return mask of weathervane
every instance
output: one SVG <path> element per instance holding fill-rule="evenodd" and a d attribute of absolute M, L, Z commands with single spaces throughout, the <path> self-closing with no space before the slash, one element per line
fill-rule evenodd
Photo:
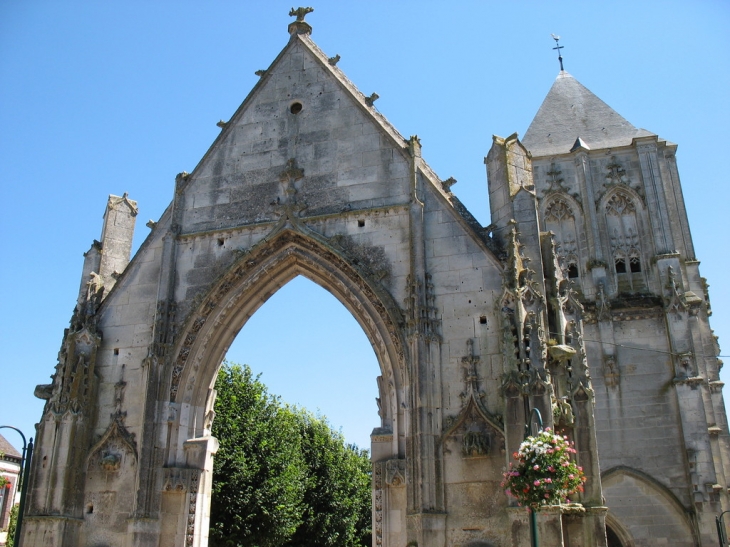
<path fill-rule="evenodd" d="M 559 45 L 560 36 L 554 35 L 556 34 L 551 34 L 552 38 L 554 39 L 556 43 L 556 47 L 552 48 L 558 51 L 558 59 L 560 64 L 560 68 L 561 72 L 564 71 L 563 64 L 563 59 L 560 50 L 564 47 Z"/>

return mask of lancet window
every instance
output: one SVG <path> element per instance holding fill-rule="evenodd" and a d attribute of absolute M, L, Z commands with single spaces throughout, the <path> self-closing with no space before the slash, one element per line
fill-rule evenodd
<path fill-rule="evenodd" d="M 545 212 L 545 223 L 547 230 L 554 233 L 557 253 L 561 258 L 565 266 L 569 278 L 578 278 L 580 274 L 579 263 L 580 265 L 575 214 L 567 201 L 558 197 L 547 208 Z"/>
<path fill-rule="evenodd" d="M 622 193 L 615 193 L 606 204 L 606 219 L 615 272 L 619 278 L 619 289 L 635 290 L 641 279 L 642 265 L 640 242 L 636 206 L 630 197 Z"/>

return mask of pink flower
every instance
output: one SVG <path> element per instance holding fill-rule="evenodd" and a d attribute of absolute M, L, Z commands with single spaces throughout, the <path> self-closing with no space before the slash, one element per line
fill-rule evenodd
<path fill-rule="evenodd" d="M 551 478 L 547 478 L 546 480 L 545 478 L 545 482 L 549 484 L 552 483 L 552 479 Z"/>
<path fill-rule="evenodd" d="M 540 466 L 536 464 L 536 465 L 533 466 L 534 471 L 535 470 L 539 470 Z"/>
<path fill-rule="evenodd" d="M 533 484 L 536 486 L 539 486 L 540 485 L 540 481 L 539 480 L 535 480 Z"/>

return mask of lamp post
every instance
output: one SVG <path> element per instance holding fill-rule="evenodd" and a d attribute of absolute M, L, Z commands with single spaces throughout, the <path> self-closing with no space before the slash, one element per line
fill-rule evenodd
<path fill-rule="evenodd" d="M 720 547 L 727 547 L 728 543 L 728 539 L 722 519 L 725 514 L 730 512 L 730 511 L 726 510 L 721 513 L 720 515 L 716 516 L 716 523 Z"/>
<path fill-rule="evenodd" d="M 18 428 L 12 426 L 2 425 L 0 429 L 7 428 L 11 429 L 20 434 L 23 440 L 23 447 L 21 461 L 19 478 L 20 496 L 20 501 L 15 531 L 14 538 L 14 546 L 20 547 L 22 542 L 22 525 L 27 489 L 28 477 L 33 449 L 33 437 L 27 444 L 25 436 Z"/>
<path fill-rule="evenodd" d="M 538 427 L 537 434 L 543 430 L 543 423 L 541 414 L 538 408 L 533 408 L 529 414 L 528 420 L 526 421 L 524 438 L 525 440 L 531 435 L 532 431 L 533 421 L 535 421 Z M 531 542 L 531 547 L 538 547 L 539 543 L 537 522 L 536 513 L 536 509 L 530 506 L 530 520 Z"/>

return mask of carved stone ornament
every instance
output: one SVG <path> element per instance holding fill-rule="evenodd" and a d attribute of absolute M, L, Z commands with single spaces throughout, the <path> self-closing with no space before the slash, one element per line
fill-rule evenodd
<path fill-rule="evenodd" d="M 630 182 L 625 170 L 617 160 L 616 156 L 612 156 L 610 162 L 605 167 L 607 172 L 605 179 L 607 184 L 624 184 L 629 185 Z"/>
<path fill-rule="evenodd" d="M 441 181 L 441 184 L 444 191 L 448 193 L 451 192 L 451 187 L 458 182 L 457 181 L 454 177 L 449 177 L 448 179 Z"/>
<path fill-rule="evenodd" d="M 505 444 L 501 417 L 493 415 L 487 410 L 482 401 L 485 393 L 479 389 L 479 381 L 476 367 L 481 359 L 473 354 L 473 340 L 469 339 L 467 343 L 467 355 L 462 358 L 462 364 L 465 369 L 465 389 L 461 396 L 463 403 L 462 411 L 456 416 L 445 421 L 445 430 L 442 436 L 442 443 L 450 437 L 460 439 L 462 456 L 469 457 L 488 456 L 493 445 L 497 444 L 500 450 L 504 450 Z"/>
<path fill-rule="evenodd" d="M 190 491 L 194 480 L 197 481 L 199 470 L 191 468 L 170 467 L 170 468 L 163 468 L 163 486 L 162 490 L 165 492 L 185 492 Z"/>
<path fill-rule="evenodd" d="M 405 359 L 405 344 L 401 337 L 400 323 L 403 319 L 401 311 L 388 292 L 371 283 L 338 251 L 318 234 L 310 233 L 300 233 L 282 225 L 278 233 L 272 233 L 240 257 L 208 292 L 183 322 L 176 352 L 173 358 L 171 383 L 169 397 L 171 402 L 176 400 L 181 380 L 193 347 L 198 341 L 200 333 L 205 329 L 211 315 L 224 301 L 235 307 L 236 299 L 242 298 L 246 291 L 269 277 L 278 264 L 288 261 L 294 255 L 298 260 L 314 264 L 314 258 L 337 269 L 363 295 L 358 297 L 343 285 L 341 281 L 333 278 L 332 282 L 341 286 L 348 306 L 355 310 L 363 310 L 361 299 L 370 302 L 386 329 L 397 355 L 397 370 L 402 376 Z M 377 347 L 385 345 L 381 338 L 376 338 L 373 343 Z"/>
<path fill-rule="evenodd" d="M 408 295 L 404 302 L 406 313 L 406 324 L 408 335 L 421 337 L 428 342 L 441 342 L 440 333 L 441 319 L 435 304 L 435 297 L 431 275 L 427 273 L 425 277 L 425 284 L 418 280 L 409 274 L 406 280 Z"/>
<path fill-rule="evenodd" d="M 367 105 L 372 107 L 377 99 L 379 99 L 379 95 L 377 93 L 373 92 L 370 96 L 365 97 L 365 102 Z"/>
<path fill-rule="evenodd" d="M 305 22 L 305 16 L 315 10 L 311 7 L 299 7 L 295 9 L 293 8 L 289 11 L 289 16 L 296 17 L 296 20 L 288 25 L 288 31 L 291 35 L 298 34 L 302 34 L 306 35 L 311 34 L 312 28 L 309 24 Z"/>
<path fill-rule="evenodd" d="M 188 515 L 186 531 L 186 547 L 191 547 L 194 545 L 195 523 L 195 519 L 197 507 L 197 499 L 199 484 L 199 478 L 200 470 L 195 469 L 191 470 L 189 491 L 188 510 Z"/>
<path fill-rule="evenodd" d="M 313 12 L 315 10 L 311 7 L 299 7 L 296 9 L 292 8 L 289 13 L 289 16 L 296 16 L 296 22 L 303 22 L 306 15 Z"/>
<path fill-rule="evenodd" d="M 386 484 L 392 487 L 401 487 L 406 485 L 406 459 L 393 459 L 385 462 L 385 480 Z"/>
<path fill-rule="evenodd" d="M 665 285 L 665 297 L 664 299 L 666 312 L 672 312 L 678 316 L 683 312 L 687 310 L 687 306 L 684 296 L 684 292 L 681 286 L 676 279 L 676 275 L 672 266 L 668 266 L 666 273 L 667 277 L 667 281 Z"/>
<path fill-rule="evenodd" d="M 304 178 L 304 170 L 297 166 L 296 158 L 292 158 L 287 161 L 287 168 L 279 174 L 279 181 L 283 186 L 282 193 L 284 197 L 280 196 L 270 204 L 279 214 L 284 219 L 291 220 L 301 215 L 301 212 L 307 208 L 307 203 L 298 201 L 297 194 L 298 192 L 294 183 Z"/>
<path fill-rule="evenodd" d="M 569 360 L 575 356 L 576 352 L 574 348 L 570 346 L 562 344 L 553 345 L 548 348 L 548 354 L 552 360 L 558 363 L 564 363 Z"/>
<path fill-rule="evenodd" d="M 609 387 L 614 387 L 618 386 L 620 379 L 620 375 L 619 368 L 614 355 L 604 355 L 603 372 L 605 385 Z"/>
<path fill-rule="evenodd" d="M 490 436 L 485 432 L 480 430 L 478 424 L 472 423 L 467 429 L 463 436 L 462 443 L 462 453 L 466 456 L 484 456 L 488 455 L 490 448 Z"/>
<path fill-rule="evenodd" d="M 37 386 L 34 393 L 38 397 L 46 400 L 44 415 L 49 413 L 58 419 L 67 413 L 75 415 L 83 414 L 89 410 L 89 405 L 94 403 L 97 380 L 96 375 L 96 355 L 102 339 L 102 334 L 97 326 L 97 312 L 104 295 L 103 279 L 97 273 L 91 272 L 85 293 L 75 309 L 71 319 L 69 328 L 65 330 L 52 383 Z"/>
<path fill-rule="evenodd" d="M 373 466 L 373 529 L 375 544 L 377 546 L 382 546 L 383 542 L 383 469 L 385 466 L 385 462 L 375 462 Z"/>
<path fill-rule="evenodd" d="M 549 170 L 545 172 L 546 177 L 545 178 L 546 187 L 543 193 L 543 195 L 559 192 L 569 193 L 569 188 L 564 185 L 564 180 L 561 169 L 555 163 L 551 163 Z"/>
<path fill-rule="evenodd" d="M 596 301 L 596 319 L 599 321 L 611 321 L 612 317 L 608 300 L 605 291 L 605 284 L 604 280 L 600 280 L 598 283 Z"/>
<path fill-rule="evenodd" d="M 121 463 L 121 455 L 117 453 L 106 451 L 108 452 L 104 452 L 100 459 L 99 464 L 102 469 L 107 472 L 111 472 L 119 470 Z"/>
<path fill-rule="evenodd" d="M 508 375 L 513 371 L 523 372 L 539 370 L 543 370 L 546 356 L 545 335 L 540 318 L 547 304 L 536 279 L 536 273 L 529 268 L 529 258 L 524 256 L 522 250 L 524 246 L 520 242 L 515 221 L 510 221 L 511 228 L 507 236 L 506 247 L 507 254 L 502 283 L 503 293 L 498 302 L 498 309 L 502 316 L 502 327 L 503 353 L 505 361 L 505 370 Z M 524 387 L 527 377 L 521 377 L 519 381 Z M 533 373 L 532 379 L 538 378 Z M 542 389 L 538 386 L 538 392 Z"/>
<path fill-rule="evenodd" d="M 573 409 L 567 397 L 561 397 L 560 399 L 554 400 L 552 404 L 553 419 L 555 426 L 568 427 L 573 427 L 575 420 Z"/>
<path fill-rule="evenodd" d="M 374 281 L 381 283 L 388 286 L 391 276 L 391 266 L 383 247 L 367 245 L 356 243 L 351 236 L 338 234 L 330 238 L 331 242 L 342 250 L 344 254 L 350 258 L 351 263 Z"/>
<path fill-rule="evenodd" d="M 91 470 L 95 461 L 101 470 L 108 472 L 115 472 L 119 470 L 123 462 L 131 466 L 136 465 L 137 457 L 137 449 L 134 434 L 130 433 L 122 423 L 122 416 L 116 415 L 106 431 L 90 450 L 87 460 L 87 468 Z M 126 460 L 131 457 L 131 461 Z"/>

